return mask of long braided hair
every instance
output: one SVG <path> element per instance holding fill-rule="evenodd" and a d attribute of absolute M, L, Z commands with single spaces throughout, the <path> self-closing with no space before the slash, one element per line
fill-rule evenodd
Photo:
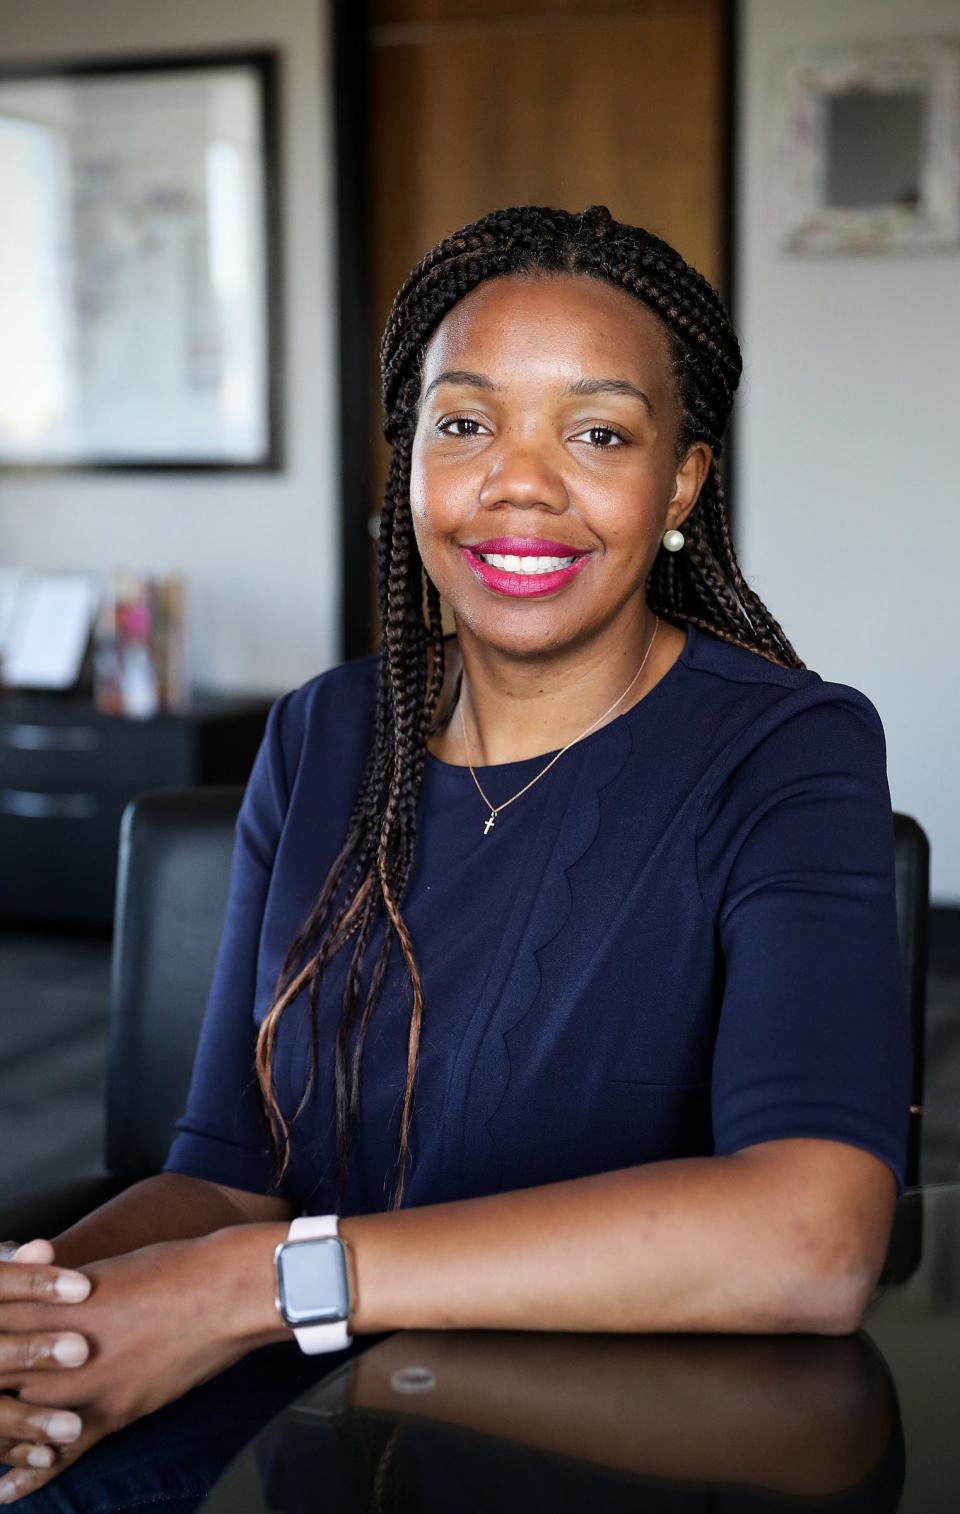
<path fill-rule="evenodd" d="M 365 1040 L 396 940 L 406 966 L 411 993 L 406 1072 L 392 1205 L 402 1205 L 410 1156 L 410 1132 L 423 1005 L 420 975 L 400 907 L 413 859 L 417 813 L 429 735 L 443 724 L 444 644 L 439 594 L 424 570 L 414 537 L 409 494 L 412 443 L 420 391 L 420 365 L 425 343 L 457 301 L 488 279 L 514 274 L 578 273 L 604 280 L 638 298 L 658 316 L 668 335 L 682 412 L 677 454 L 697 439 L 709 444 L 714 458 L 694 508 L 683 522 L 683 552 L 659 551 L 645 585 L 649 608 L 675 624 L 689 623 L 789 668 L 804 667 L 777 621 L 745 581 L 734 551 L 716 462 L 741 370 L 740 346 L 716 290 L 668 244 L 646 230 L 619 223 L 600 205 L 578 213 L 530 206 L 494 211 L 442 240 L 412 269 L 395 298 L 380 346 L 385 435 L 393 449 L 380 519 L 378 591 L 383 640 L 368 760 L 345 836 L 314 906 L 286 952 L 272 1003 L 259 1030 L 256 1071 L 279 1162 L 278 1183 L 290 1164 L 290 1129 L 311 1095 L 317 1064 L 317 993 L 324 967 L 338 951 L 353 942 L 335 1048 L 335 1118 L 340 1210 L 343 1204 L 348 1160 L 359 1117 L 361 1064 Z M 304 1093 L 290 1122 L 283 1116 L 273 1089 L 272 1068 L 278 1025 L 287 1006 L 306 988 L 312 1060 Z M 377 921 L 385 927 L 361 1004 L 365 956 Z"/>

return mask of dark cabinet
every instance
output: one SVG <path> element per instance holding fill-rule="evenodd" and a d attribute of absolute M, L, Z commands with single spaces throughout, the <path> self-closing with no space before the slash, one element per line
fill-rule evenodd
<path fill-rule="evenodd" d="M 104 715 L 83 699 L 0 694 L 0 918 L 9 921 L 42 921 L 108 926 L 112 921 L 119 826 L 123 809 L 132 796 L 148 788 L 245 783 L 263 733 L 270 698 L 197 694 L 190 711 L 137 720 Z"/>

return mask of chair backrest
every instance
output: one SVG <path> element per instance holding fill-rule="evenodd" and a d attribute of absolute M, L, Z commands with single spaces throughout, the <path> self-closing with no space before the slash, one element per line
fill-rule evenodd
<path fill-rule="evenodd" d="M 894 812 L 894 826 L 897 915 L 905 995 L 911 1024 L 913 1051 L 913 1077 L 906 1171 L 907 1187 L 920 1185 L 920 1160 L 924 1091 L 924 1076 L 928 929 L 929 925 L 929 873 L 930 851 L 927 835 L 912 816 Z"/>
<path fill-rule="evenodd" d="M 109 1171 L 131 1181 L 157 1173 L 165 1160 L 178 1116 L 182 1113 L 225 915 L 236 818 L 243 786 L 159 790 L 142 793 L 126 807 L 121 826 L 111 992 L 111 1021 L 107 1105 L 106 1161 Z"/>

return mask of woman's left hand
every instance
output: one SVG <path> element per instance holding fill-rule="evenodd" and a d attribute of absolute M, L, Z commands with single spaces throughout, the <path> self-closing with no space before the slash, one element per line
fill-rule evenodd
<path fill-rule="evenodd" d="M 272 1296 L 272 1248 L 288 1227 L 249 1224 L 194 1239 L 155 1244 L 125 1255 L 77 1268 L 92 1279 L 91 1295 L 80 1304 L 30 1303 L 7 1305 L 7 1311 L 18 1315 L 17 1328 L 79 1331 L 90 1342 L 90 1358 L 84 1366 L 52 1371 L 22 1371 L 2 1377 L 0 1388 L 17 1389 L 22 1401 L 80 1412 L 84 1426 L 79 1439 L 58 1451 L 56 1462 L 50 1469 L 15 1468 L 0 1477 L 0 1503 L 10 1503 L 46 1484 L 106 1435 L 155 1410 L 228 1367 L 254 1347 L 290 1336 L 268 1304 Z"/>

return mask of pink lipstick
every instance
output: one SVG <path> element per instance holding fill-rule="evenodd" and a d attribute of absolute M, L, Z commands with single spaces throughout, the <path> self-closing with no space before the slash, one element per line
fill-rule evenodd
<path fill-rule="evenodd" d="M 590 553 L 561 542 L 540 538 L 502 537 L 460 547 L 470 568 L 480 583 L 497 593 L 516 598 L 532 598 L 554 593 L 573 580 L 588 562 Z"/>

